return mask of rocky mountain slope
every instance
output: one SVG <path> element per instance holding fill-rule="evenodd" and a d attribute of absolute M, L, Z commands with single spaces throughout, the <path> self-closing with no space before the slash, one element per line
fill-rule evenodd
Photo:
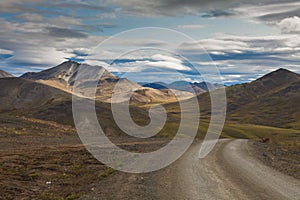
<path fill-rule="evenodd" d="M 9 74 L 9 73 L 2 70 L 0 70 L 0 78 L 14 77 L 12 76 L 14 75 Z"/>

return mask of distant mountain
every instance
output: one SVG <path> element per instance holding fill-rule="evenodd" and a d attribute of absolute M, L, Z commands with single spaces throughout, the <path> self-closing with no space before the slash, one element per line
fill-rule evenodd
<path fill-rule="evenodd" d="M 158 90 L 163 89 L 168 89 L 168 84 L 161 82 L 156 82 L 152 83 L 138 83 L 144 87 L 145 87 L 156 89 L 160 89 Z"/>
<path fill-rule="evenodd" d="M 14 76 L 2 70 L 0 70 L 0 78 L 3 78 L 12 77 Z"/>
<path fill-rule="evenodd" d="M 157 89 L 173 89 L 177 90 L 182 91 L 199 94 L 207 92 L 210 89 L 215 89 L 221 87 L 219 84 L 215 84 L 203 82 L 198 83 L 198 82 L 191 83 L 186 81 L 177 81 L 170 84 L 169 84 L 162 82 L 147 83 L 143 83 L 142 86 Z"/>
<path fill-rule="evenodd" d="M 197 94 L 200 94 L 205 92 L 207 91 L 203 89 L 192 83 L 190 83 L 186 81 L 178 81 L 174 82 L 168 85 L 172 89 L 182 90 L 181 91 L 193 92 Z"/>

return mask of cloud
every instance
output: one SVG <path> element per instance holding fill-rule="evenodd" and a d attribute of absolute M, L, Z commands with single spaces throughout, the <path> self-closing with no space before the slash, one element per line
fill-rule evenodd
<path fill-rule="evenodd" d="M 5 49 L 0 49 L 0 54 L 5 55 L 9 55 L 13 54 L 13 51 Z"/>
<path fill-rule="evenodd" d="M 47 66 L 53 63 L 57 64 L 63 61 L 64 59 L 62 58 L 67 58 L 74 55 L 69 53 L 61 51 L 57 51 L 55 48 L 51 47 L 40 47 L 37 49 L 23 49 L 19 51 L 14 52 L 14 56 L 10 58 L 7 60 L 7 64 L 10 64 L 16 66 L 29 66 L 27 65 L 34 66 Z"/>
<path fill-rule="evenodd" d="M 17 16 L 16 18 L 22 20 L 24 20 L 32 22 L 42 22 L 43 20 L 44 19 L 42 15 L 33 13 L 24 13 L 22 14 Z"/>
<path fill-rule="evenodd" d="M 275 25 L 282 20 L 289 17 L 294 16 L 300 15 L 300 2 L 298 1 L 293 0 L 289 1 L 284 1 L 278 0 L 280 1 L 262 1 L 257 3 L 259 4 L 253 4 L 249 3 L 244 5 L 243 4 L 237 7 L 233 8 L 233 11 L 238 14 L 239 14 L 239 17 L 244 17 L 253 18 L 259 21 L 261 21 L 266 22 L 266 23 Z"/>
<path fill-rule="evenodd" d="M 78 24 L 78 26 L 82 25 L 81 21 L 77 18 L 64 16 L 60 15 L 62 16 L 56 16 L 52 18 L 46 19 L 45 18 L 44 22 L 54 25 L 61 26 L 63 27 L 67 25 L 67 26 L 74 25 L 72 26 L 77 26 Z"/>
<path fill-rule="evenodd" d="M 121 59 L 115 60 L 113 64 L 109 67 L 109 70 L 120 73 L 123 72 L 143 72 L 147 71 L 148 74 L 149 72 L 150 71 L 158 71 L 156 70 L 163 71 L 189 71 L 192 69 L 190 68 L 184 64 L 184 62 L 180 57 L 176 56 L 167 55 L 161 54 L 155 54 L 151 56 L 145 56 L 144 58 L 127 59 Z"/>
<path fill-rule="evenodd" d="M 147 1 L 129 0 L 125 1 L 121 0 L 108 0 L 104 2 L 108 5 L 112 5 L 118 8 L 120 13 L 127 15 L 156 17 L 169 16 L 177 16 L 192 15 L 204 18 L 240 18 L 254 22 L 262 22 L 268 25 L 277 26 L 280 21 L 293 16 L 300 16 L 300 2 L 295 0 L 283 1 L 285 0 L 260 0 L 243 1 L 233 0 L 226 1 L 218 0 L 187 0 L 183 1 L 179 0 L 157 0 Z M 181 29 L 185 27 L 177 27 Z"/>
<path fill-rule="evenodd" d="M 121 0 L 108 0 L 103 2 L 109 5 L 113 5 L 120 8 L 120 12 L 131 15 L 156 16 L 172 16 L 193 15 L 197 15 L 203 17 L 251 17 L 266 21 L 277 21 L 290 16 L 291 12 L 295 14 L 291 16 L 299 15 L 299 1 L 293 0 L 286 1 L 282 0 L 272 1 L 274 0 L 256 0 L 246 1 L 230 0 L 226 1 L 220 0 L 183 0 L 185 1 L 177 0 L 155 0 L 149 1 L 129 0 L 125 1 Z"/>
<path fill-rule="evenodd" d="M 65 28 L 53 27 L 46 27 L 45 29 L 48 33 L 51 36 L 61 38 L 86 38 L 87 36 L 86 34 L 76 31 Z"/>
<path fill-rule="evenodd" d="M 300 18 L 297 16 L 292 17 L 286 18 L 282 20 L 278 23 L 278 25 L 284 34 L 285 33 L 298 33 L 296 32 L 300 33 Z"/>
<path fill-rule="evenodd" d="M 258 37 L 242 36 L 229 35 L 221 34 L 212 39 L 205 39 L 181 45 L 182 51 L 191 55 L 194 55 L 195 58 L 199 60 L 198 62 L 201 67 L 214 67 L 214 63 L 219 67 L 226 83 L 229 84 L 240 82 L 247 82 L 259 77 L 259 76 L 270 72 L 279 68 L 285 68 L 290 69 L 296 72 L 300 72 L 300 54 L 299 56 L 300 48 L 300 38 L 299 34 Z M 206 49 L 213 62 L 206 60 L 201 61 L 199 52 L 203 52 L 202 48 Z"/>
<path fill-rule="evenodd" d="M 119 21 L 119 17 L 126 18 L 122 28 L 127 28 L 126 20 L 139 18 L 143 22 L 141 16 L 155 17 L 159 19 L 169 15 L 175 18 L 167 18 L 175 21 L 185 15 L 192 15 L 201 18 L 219 18 L 215 22 L 223 18 L 238 18 L 244 21 L 250 19 L 277 27 L 285 34 L 276 36 L 260 37 L 225 35 L 217 35 L 212 38 L 182 44 L 181 50 L 198 59 L 205 48 L 211 56 L 224 72 L 229 73 L 239 72 L 234 76 L 228 76 L 228 80 L 239 79 L 244 81 L 254 79 L 254 73 L 261 74 L 280 67 L 287 67 L 300 71 L 299 65 L 300 59 L 300 38 L 298 34 L 299 30 L 300 1 L 268 0 L 259 1 L 255 0 L 245 1 L 231 0 L 227 1 L 219 0 L 154 0 L 150 1 L 130 0 L 99 0 L 95 1 L 89 0 L 48 1 L 43 0 L 12 0 L 0 2 L 0 11 L 3 15 L 0 19 L 1 28 L 0 33 L 0 54 L 10 55 L 3 64 L 20 73 L 22 66 L 24 71 L 41 69 L 56 65 L 68 58 L 79 59 L 84 59 L 89 50 L 107 37 L 98 35 L 109 35 L 105 32 L 109 28 L 116 28 L 115 30 L 122 30 L 114 24 L 114 20 Z M 171 57 L 164 57 L 159 53 L 147 61 L 137 55 L 126 55 L 126 59 L 135 60 L 127 63 L 129 68 L 131 65 L 140 66 L 144 65 L 150 68 L 186 70 L 186 64 Z M 102 57 L 114 60 L 121 49 L 131 49 L 131 47 L 142 47 L 153 46 L 161 49 L 166 45 L 163 41 L 151 40 L 146 37 L 142 39 L 122 40 L 116 42 L 116 46 L 109 51 L 100 52 Z M 170 26 L 195 32 L 204 27 L 196 21 L 180 21 L 180 26 L 171 22 Z M 96 62 L 98 55 L 92 55 L 90 62 Z M 204 60 L 200 63 L 205 67 L 211 65 Z M 216 29 L 220 27 L 214 27 L 213 31 L 223 31 Z M 189 79 L 195 76 L 191 73 Z M 229 27 L 233 25 L 227 21 Z"/>
<path fill-rule="evenodd" d="M 83 56 L 86 51 L 92 47 L 93 47 L 107 37 L 88 35 L 75 30 L 69 29 L 62 26 L 54 26 L 50 23 L 51 19 L 46 19 L 45 23 L 39 22 L 29 22 L 9 21 L 0 18 L 1 29 L 0 32 L 0 45 L 1 53 L 9 53 L 10 56 L 1 57 L 1 66 L 16 75 L 20 75 L 21 72 L 30 71 L 36 71 L 39 69 L 31 67 L 47 68 L 54 66 L 64 61 L 69 58 L 74 58 Z"/>
<path fill-rule="evenodd" d="M 226 1 L 218 0 L 187 0 L 183 1 L 179 0 L 155 0 L 149 1 L 129 0 L 125 1 L 119 0 L 110 0 L 105 2 L 108 4 L 112 4 L 121 8 L 121 12 L 128 14 L 135 15 L 158 16 L 156 15 L 163 16 L 171 16 L 189 14 L 199 14 L 204 11 L 217 9 L 221 10 L 225 8 L 230 8 L 234 4 L 239 2 L 236 0 L 230 0 Z"/>
<path fill-rule="evenodd" d="M 188 24 L 184 25 L 178 25 L 177 28 L 180 29 L 201 29 L 207 27 L 205 25 L 195 24 Z"/>
<path fill-rule="evenodd" d="M 191 69 L 189 68 L 188 67 L 183 65 L 183 63 L 179 63 L 167 61 L 157 61 L 153 62 L 149 61 L 144 62 L 140 63 L 142 67 L 143 65 L 151 68 L 155 67 L 153 68 L 161 68 L 175 70 L 185 70 L 189 71 Z"/>
<path fill-rule="evenodd" d="M 25 3 L 31 4 L 30 3 L 38 2 L 35 0 L 11 0 L 9 1 L 0 1 L 0 12 L 3 13 L 9 13 L 26 12 L 36 12 L 37 10 L 33 8 L 29 7 L 25 7 L 21 5 Z"/>

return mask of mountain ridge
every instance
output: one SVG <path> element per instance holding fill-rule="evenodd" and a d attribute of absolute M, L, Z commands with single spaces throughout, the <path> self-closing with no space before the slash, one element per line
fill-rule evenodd
<path fill-rule="evenodd" d="M 231 86 L 226 89 L 227 93 L 228 109 L 228 119 L 234 121 L 238 121 L 243 123 L 247 123 L 265 125 L 269 125 L 277 127 L 288 128 L 292 127 L 300 130 L 300 110 L 299 106 L 300 98 L 300 75 L 285 69 L 281 68 L 265 75 L 252 82 L 235 86 Z"/>

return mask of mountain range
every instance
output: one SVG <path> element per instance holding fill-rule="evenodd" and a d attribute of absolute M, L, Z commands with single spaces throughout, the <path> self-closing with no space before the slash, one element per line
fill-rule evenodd
<path fill-rule="evenodd" d="M 209 89 L 212 90 L 213 90 L 223 86 L 221 85 L 212 83 L 200 82 L 193 82 L 193 83 L 185 81 L 176 81 L 169 84 L 162 82 L 144 83 L 138 83 L 145 87 L 148 87 L 156 89 L 173 89 L 181 91 L 191 92 L 192 93 L 199 94 L 207 92 Z"/>
<path fill-rule="evenodd" d="M 40 83 L 54 87 L 69 93 L 73 93 L 73 88 L 76 76 L 80 67 L 87 68 L 91 70 L 87 70 L 91 75 L 95 75 L 92 73 L 102 73 L 102 75 L 97 84 L 96 98 L 104 102 L 111 102 L 113 93 L 117 98 L 113 100 L 114 103 L 118 103 L 126 100 L 131 97 L 131 101 L 137 104 L 141 104 L 159 102 L 166 101 L 176 101 L 175 95 L 168 90 L 159 90 L 152 88 L 148 88 L 144 87 L 125 78 L 120 78 L 114 75 L 109 72 L 104 68 L 100 66 L 92 66 L 71 61 L 67 61 L 55 67 L 39 72 L 30 72 L 23 74 L 20 78 L 29 80 L 33 80 Z M 80 85 L 85 87 L 85 91 L 92 94 L 78 94 L 76 95 L 92 96 L 94 89 L 90 87 L 90 82 L 95 80 L 87 79 Z M 178 91 L 179 99 L 184 99 L 189 97 L 193 95 L 186 92 L 182 92 Z M 114 89 L 117 82 L 120 90 Z"/>
<path fill-rule="evenodd" d="M 300 129 L 300 75 L 285 69 L 279 69 L 249 83 L 240 84 L 226 87 L 227 103 L 227 121 L 231 123 L 253 124 L 287 128 Z M 56 118 L 58 121 L 63 119 L 66 115 L 71 115 L 71 89 L 74 83 L 74 78 L 78 69 L 78 63 L 72 62 L 66 62 L 58 66 L 38 73 L 27 73 L 18 78 L 8 78 L 0 79 L 0 87 L 2 88 L 0 92 L 0 112 L 20 111 L 23 110 L 37 117 L 44 118 Z M 107 113 L 109 113 L 109 104 L 106 103 L 109 98 L 109 94 L 117 81 L 121 81 L 125 91 L 130 91 L 134 87 L 138 89 L 131 95 L 131 100 L 135 102 L 135 105 L 144 105 L 150 102 L 163 102 L 167 107 L 178 106 L 176 103 L 169 103 L 176 100 L 171 92 L 166 88 L 176 86 L 178 91 L 189 82 L 178 82 L 174 84 L 154 83 L 144 83 L 142 86 L 127 79 L 121 79 L 106 71 L 105 75 L 99 80 L 97 96 L 100 100 L 98 104 L 103 109 L 105 108 Z M 210 97 L 208 92 L 201 92 L 198 96 L 202 116 L 210 115 Z M 60 119 L 58 113 L 62 112 L 63 109 L 65 111 Z M 190 93 L 181 91 L 183 96 Z M 213 85 L 217 91 L 218 85 Z M 202 84 L 201 88 L 205 91 Z M 140 113 L 145 111 L 137 111 Z"/>

